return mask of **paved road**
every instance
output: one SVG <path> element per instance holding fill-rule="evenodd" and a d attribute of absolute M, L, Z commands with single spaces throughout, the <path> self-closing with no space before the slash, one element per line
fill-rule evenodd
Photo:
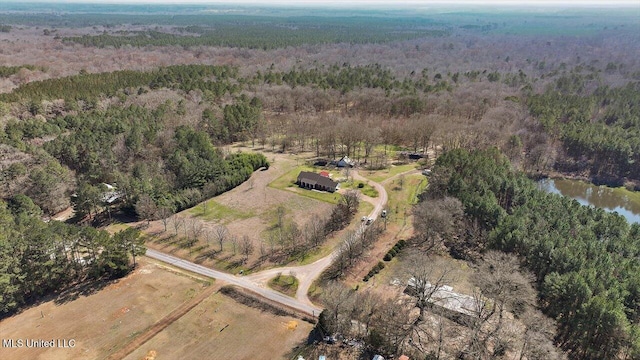
<path fill-rule="evenodd" d="M 272 289 L 261 287 L 250 281 L 246 278 L 215 270 L 151 249 L 147 249 L 146 256 L 165 262 L 177 267 L 202 275 L 224 281 L 224 282 L 250 290 L 263 297 L 289 307 L 308 314 L 317 316 L 322 310 L 322 309 L 311 304 L 302 303 L 296 299 L 287 296 Z"/>
<path fill-rule="evenodd" d="M 332 253 L 310 264 L 299 266 L 293 266 L 274 268 L 255 273 L 245 277 L 241 277 L 208 268 L 152 249 L 147 250 L 146 255 L 150 257 L 199 274 L 226 282 L 249 290 L 268 299 L 308 314 L 317 316 L 322 309 L 314 305 L 307 296 L 309 289 L 313 282 L 331 263 L 338 250 L 337 247 Z M 267 282 L 279 273 L 286 275 L 294 273 L 299 282 L 296 298 L 289 297 L 267 287 Z M 388 196 L 384 186 L 363 177 L 354 170 L 352 174 L 354 179 L 367 182 L 377 190 L 380 196 L 367 199 L 375 206 L 369 217 L 377 219 L 387 202 Z M 362 224 L 356 231 L 358 235 L 365 229 L 366 225 Z M 405 174 L 417 172 L 413 170 L 396 175 L 392 178 Z M 385 182 L 392 179 L 388 178 Z"/>

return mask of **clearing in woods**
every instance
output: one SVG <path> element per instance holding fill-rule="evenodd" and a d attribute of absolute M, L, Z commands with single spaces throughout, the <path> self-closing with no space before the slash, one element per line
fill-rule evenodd
<path fill-rule="evenodd" d="M 265 251 L 269 250 L 266 239 L 268 230 L 274 226 L 278 206 L 283 206 L 288 220 L 293 220 L 301 229 L 313 216 L 328 216 L 333 205 L 326 201 L 337 202 L 338 195 L 316 192 L 309 196 L 302 196 L 295 186 L 279 188 L 272 184 L 298 168 L 300 164 L 314 154 L 308 153 L 294 155 L 264 152 L 271 164 L 268 170 L 256 171 L 249 180 L 231 190 L 172 216 L 168 222 L 166 233 L 162 221 L 152 221 L 144 232 L 155 235 L 147 241 L 147 246 L 219 270 L 236 273 L 241 270 L 246 273 L 269 267 L 273 265 L 261 255 L 261 249 Z M 233 251 L 233 245 L 228 239 L 224 242 L 222 253 L 214 234 L 217 225 L 223 225 L 228 228 L 229 234 L 241 240 L 246 235 L 253 244 L 253 251 L 245 262 L 238 246 Z M 224 150 L 231 152 L 241 151 L 248 152 L 265 150 L 235 145 Z M 195 241 L 193 232 L 195 228 L 200 228 L 199 240 Z M 176 233 L 172 222 L 178 218 L 181 222 Z M 320 199 L 312 196 L 317 195 Z"/>

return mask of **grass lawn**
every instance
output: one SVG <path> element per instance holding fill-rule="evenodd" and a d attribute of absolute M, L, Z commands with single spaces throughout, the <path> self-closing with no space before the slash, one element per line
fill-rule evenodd
<path fill-rule="evenodd" d="M 373 187 L 367 183 L 363 183 L 362 181 L 346 181 L 341 183 L 340 184 L 340 188 L 347 189 L 354 189 L 358 190 L 363 194 L 370 197 L 375 198 L 379 196 L 378 191 Z M 364 187 L 358 187 L 361 183 Z"/>
<path fill-rule="evenodd" d="M 362 171 L 361 174 L 365 177 L 376 182 L 381 182 L 400 173 L 412 170 L 418 167 L 418 163 L 411 163 L 404 165 L 392 166 L 388 169 L 373 171 Z"/>
<path fill-rule="evenodd" d="M 256 215 L 251 211 L 244 211 L 232 208 L 221 204 L 211 199 L 197 205 L 189 210 L 188 213 L 200 218 L 211 221 L 212 220 L 228 222 L 239 219 L 247 219 Z"/>
<path fill-rule="evenodd" d="M 268 286 L 273 289 L 291 297 L 295 296 L 299 283 L 298 279 L 296 277 L 289 275 L 280 275 L 275 277 L 268 282 Z"/>
<path fill-rule="evenodd" d="M 399 179 L 394 179 L 392 182 L 385 184 L 385 188 L 388 194 L 388 207 L 390 215 L 391 215 L 389 221 L 399 223 L 409 219 L 407 218 L 412 206 L 417 203 L 417 195 L 426 187 L 427 183 L 426 177 L 420 174 L 405 176 L 404 183 L 400 188 Z"/>
<path fill-rule="evenodd" d="M 303 171 L 317 172 L 317 169 L 306 165 L 301 165 L 294 168 L 271 182 L 268 186 L 274 188 L 284 190 L 288 188 L 293 188 L 293 191 L 299 195 L 334 204 L 338 204 L 339 197 L 337 194 L 319 191 L 302 189 L 298 188 L 295 183 L 300 172 Z"/>

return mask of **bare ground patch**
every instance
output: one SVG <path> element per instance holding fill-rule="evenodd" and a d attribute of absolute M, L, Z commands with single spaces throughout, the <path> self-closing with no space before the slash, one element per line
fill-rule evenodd
<path fill-rule="evenodd" d="M 0 351 L 3 360 L 38 359 L 54 360 L 59 359 L 93 359 L 104 358 L 115 352 L 136 336 L 166 316 L 178 307 L 194 297 L 203 290 L 203 285 L 190 277 L 171 272 L 147 259 L 141 259 L 139 267 L 134 273 L 107 286 L 103 289 L 88 296 L 81 296 L 73 300 L 60 303 L 52 300 L 30 308 L 15 316 L 0 321 L 1 337 L 19 339 L 75 339 L 75 348 L 25 348 L 4 349 Z"/>
<path fill-rule="evenodd" d="M 275 359 L 286 358 L 287 353 L 295 346 L 305 341 L 313 325 L 294 317 L 277 315 L 239 303 L 224 295 L 218 293 L 209 297 L 184 316 L 125 358 L 127 360 L 139 360 L 152 353 L 159 359 L 245 359 L 249 360 L 263 358 Z"/>

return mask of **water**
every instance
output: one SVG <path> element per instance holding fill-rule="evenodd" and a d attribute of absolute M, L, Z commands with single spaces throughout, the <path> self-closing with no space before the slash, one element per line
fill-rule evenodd
<path fill-rule="evenodd" d="M 611 212 L 616 212 L 624 217 L 630 222 L 640 223 L 640 193 L 628 191 L 622 188 L 613 188 L 605 186 L 597 186 L 583 181 L 558 179 L 559 180 L 547 179 L 543 179 L 538 182 L 539 188 L 545 191 L 562 195 L 576 200 L 583 205 L 591 205 L 605 210 Z"/>

